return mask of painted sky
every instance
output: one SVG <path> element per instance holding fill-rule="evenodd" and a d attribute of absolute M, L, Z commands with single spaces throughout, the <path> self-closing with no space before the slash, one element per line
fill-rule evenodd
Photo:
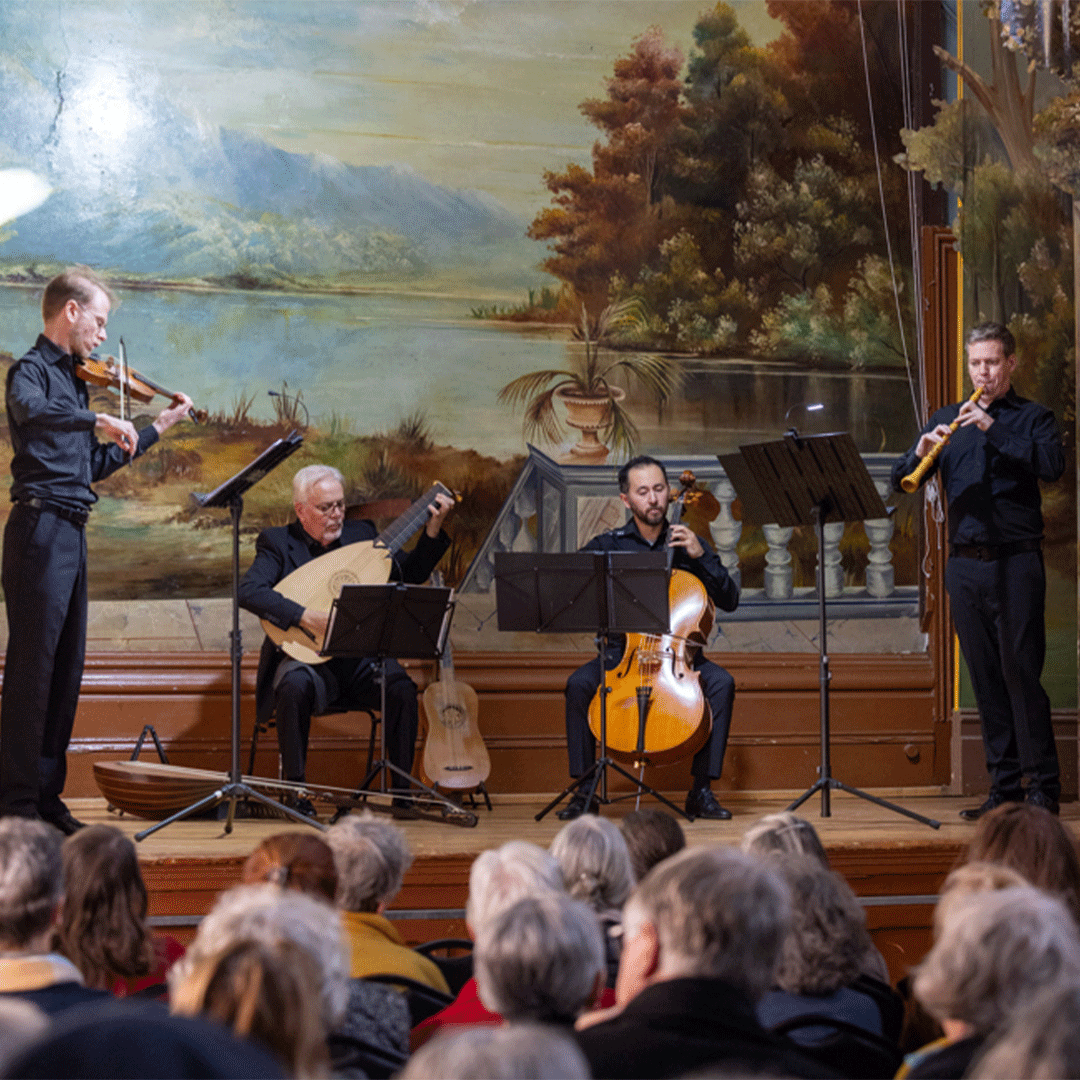
<path fill-rule="evenodd" d="M 45 90 L 40 107 L 61 112 L 65 128 L 85 140 L 88 159 L 119 144 L 151 116 L 154 97 L 165 97 L 198 121 L 252 132 L 289 151 L 324 154 L 357 165 L 406 164 L 433 182 L 456 188 L 480 187 L 527 220 L 549 201 L 540 177 L 545 168 L 563 168 L 568 161 L 587 162 L 596 131 L 578 113 L 581 100 L 601 96 L 614 62 L 649 25 L 660 24 L 669 41 L 689 53 L 694 23 L 708 0 L 406 0 L 287 2 L 138 2 L 6 0 L 0 7 L 0 61 L 9 73 L 23 71 Z M 743 24 L 758 44 L 775 37 L 778 27 L 759 0 L 735 0 Z"/>

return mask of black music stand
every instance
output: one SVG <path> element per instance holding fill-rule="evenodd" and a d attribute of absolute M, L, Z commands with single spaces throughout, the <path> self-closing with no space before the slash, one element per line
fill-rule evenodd
<path fill-rule="evenodd" d="M 575 553 L 495 553 L 495 568 L 498 626 L 501 631 L 527 631 L 545 633 L 594 633 L 601 666 L 599 755 L 595 763 L 535 816 L 538 822 L 572 792 L 585 791 L 586 806 L 596 797 L 606 805 L 619 800 L 608 797 L 607 769 L 613 769 L 634 784 L 635 793 L 618 798 L 640 797 L 641 793 L 649 793 L 688 821 L 686 813 L 607 755 L 607 656 L 610 633 L 667 633 L 669 629 L 669 597 L 666 553 L 579 552 Z M 642 717 L 648 706 L 647 698 L 638 697 Z"/>
<path fill-rule="evenodd" d="M 781 441 L 739 447 L 739 454 L 718 456 L 743 505 L 744 515 L 754 520 L 783 526 L 814 525 L 817 534 L 818 556 L 816 575 L 819 624 L 819 670 L 821 763 L 818 780 L 786 809 L 793 812 L 816 792 L 821 791 L 821 817 L 830 817 L 830 791 L 841 790 L 937 829 L 941 823 L 832 778 L 830 761 L 829 666 L 826 636 L 826 607 L 824 569 L 824 525 L 828 522 L 846 522 L 887 517 L 888 512 L 848 432 L 801 437 L 792 428 Z"/>
<path fill-rule="evenodd" d="M 294 430 L 287 436 L 274 442 L 249 464 L 209 494 L 192 493 L 192 500 L 204 508 L 229 507 L 232 526 L 232 628 L 229 635 L 232 676 L 231 761 L 228 782 L 215 792 L 147 829 L 135 834 L 134 839 L 139 841 L 172 823 L 194 815 L 227 801 L 228 808 L 224 831 L 228 835 L 232 830 L 237 800 L 241 799 L 252 800 L 278 811 L 295 820 L 322 829 L 318 822 L 272 799 L 241 781 L 240 764 L 240 720 L 242 639 L 239 621 L 239 524 L 243 509 L 243 494 L 276 468 L 302 445 L 303 438 Z"/>
<path fill-rule="evenodd" d="M 440 806 L 444 817 L 451 813 L 455 821 L 475 826 L 477 817 L 389 761 L 386 756 L 386 662 L 388 658 L 433 660 L 441 656 L 449 630 L 453 601 L 451 588 L 395 582 L 377 585 L 352 584 L 343 586 L 331 609 L 322 655 L 334 657 L 373 658 L 377 667 L 376 679 L 380 688 L 380 755 L 356 790 L 354 798 L 360 799 L 369 792 L 371 783 L 379 776 L 379 792 L 402 798 L 415 789 L 425 793 L 420 798 L 425 804 L 433 802 Z M 405 781 L 408 786 L 387 788 L 388 773 Z M 345 811 L 339 811 L 334 821 Z"/>

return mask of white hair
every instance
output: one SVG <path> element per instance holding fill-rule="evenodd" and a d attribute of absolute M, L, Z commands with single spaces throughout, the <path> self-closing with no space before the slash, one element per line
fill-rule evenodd
<path fill-rule="evenodd" d="M 345 910 L 356 912 L 375 911 L 379 905 L 392 899 L 400 889 L 405 874 L 413 860 L 403 831 L 367 810 L 358 815 L 350 814 L 327 830 L 324 838 L 333 852 L 338 878 L 337 904 Z"/>
<path fill-rule="evenodd" d="M 284 890 L 273 884 L 240 885 L 222 894 L 212 910 L 201 922 L 194 940 L 183 957 L 169 970 L 168 981 L 171 989 L 186 979 L 196 963 L 217 955 L 241 941 L 272 945 L 286 940 L 306 951 L 311 957 L 320 976 L 322 999 L 322 1017 L 329 1031 L 335 1029 L 348 1006 L 350 954 L 337 911 L 327 903 L 295 890 Z"/>
<path fill-rule="evenodd" d="M 563 894 L 565 890 L 560 869 L 552 855 L 537 845 L 524 841 L 510 841 L 497 848 L 481 852 L 472 863 L 469 878 L 469 890 L 466 908 L 466 921 L 474 936 L 490 920 L 520 899 L 545 893 Z"/>
<path fill-rule="evenodd" d="M 625 839 L 617 825 L 609 819 L 590 814 L 581 816 L 565 825 L 554 838 L 549 850 L 560 866 L 566 888 L 570 895 L 587 903 L 597 912 L 621 908 L 634 886 L 635 878 L 630 855 Z"/>
<path fill-rule="evenodd" d="M 344 478 L 342 473 L 334 467 L 322 464 L 312 464 L 301 469 L 293 476 L 293 503 L 306 504 L 315 485 L 324 480 L 331 479 L 336 481 L 344 487 Z"/>
<path fill-rule="evenodd" d="M 63 877 L 61 851 L 62 835 L 52 826 L 42 821 L 13 816 L 0 819 L 0 944 L 10 949 L 23 949 L 31 945 L 50 927 L 63 895 Z"/>

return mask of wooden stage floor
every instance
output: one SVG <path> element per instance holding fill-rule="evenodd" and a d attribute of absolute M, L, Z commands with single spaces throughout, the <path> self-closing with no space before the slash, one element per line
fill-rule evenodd
<path fill-rule="evenodd" d="M 958 810 L 978 803 L 980 797 L 946 797 L 877 789 L 871 793 L 943 823 L 936 830 L 859 798 L 833 792 L 831 817 L 820 817 L 821 799 L 817 794 L 799 809 L 817 828 L 835 869 L 844 875 L 866 908 L 869 926 L 896 979 L 921 958 L 930 944 L 929 929 L 934 895 L 971 836 L 974 826 L 959 819 Z M 416 859 L 390 912 L 408 942 L 464 936 L 463 911 L 471 862 L 478 852 L 517 838 L 547 846 L 562 824 L 552 812 L 540 823 L 533 819 L 547 799 L 494 795 L 492 812 L 479 807 L 477 827 L 467 828 L 438 822 L 398 819 Z M 219 892 L 237 883 L 244 859 L 263 838 L 280 831 L 307 828 L 277 819 L 240 819 L 228 836 L 219 821 L 177 821 L 139 843 L 139 857 L 150 895 L 150 914 L 156 925 L 183 940 L 191 936 L 200 916 L 209 910 Z M 737 844 L 745 830 L 760 816 L 783 809 L 796 796 L 786 793 L 741 793 L 722 800 L 734 812 L 732 821 L 683 823 L 689 844 Z M 103 798 L 68 800 L 74 815 L 87 823 L 109 822 L 130 835 L 146 828 L 149 822 L 109 812 Z M 1062 806 L 1062 819 L 1074 834 L 1080 833 L 1080 802 Z M 604 807 L 604 814 L 617 819 L 634 807 L 631 800 Z"/>

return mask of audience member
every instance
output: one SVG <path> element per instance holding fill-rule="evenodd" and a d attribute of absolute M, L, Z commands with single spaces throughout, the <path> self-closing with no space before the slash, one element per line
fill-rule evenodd
<path fill-rule="evenodd" d="M 970 862 L 955 869 L 949 873 L 941 887 L 933 915 L 934 938 L 940 937 L 952 906 L 976 893 L 993 892 L 1031 884 L 1021 873 L 1006 866 L 989 862 Z"/>
<path fill-rule="evenodd" d="M 471 864 L 466 909 L 466 924 L 469 935 L 475 940 L 486 925 L 520 899 L 548 895 L 565 895 L 561 872 L 554 858 L 539 846 L 523 841 L 511 841 L 498 848 L 481 852 Z M 412 1045 L 415 1050 L 440 1029 L 453 1026 L 501 1023 L 502 1017 L 486 1008 L 480 999 L 475 977 L 467 982 L 451 1005 L 419 1024 L 413 1031 Z"/>
<path fill-rule="evenodd" d="M 708 1066 L 775 1071 L 781 1076 L 818 1076 L 830 1074 L 787 1042 L 763 1030 L 755 1014 L 756 1003 L 771 986 L 790 915 L 790 897 L 781 877 L 768 861 L 726 848 L 688 849 L 658 864 L 635 889 L 623 911 L 624 944 L 616 990 L 620 1013 L 576 1032 L 595 1077 L 673 1077 Z"/>
<path fill-rule="evenodd" d="M 276 1058 L 256 1043 L 239 1038 L 225 1027 L 200 1017 L 170 1016 L 157 1002 L 119 1001 L 102 992 L 99 1002 L 72 1008 L 55 1018 L 43 1037 L 13 1057 L 3 1076 L 20 1080 L 191 1080 L 271 1080 L 286 1076 Z"/>
<path fill-rule="evenodd" d="M 288 1075 L 305 1080 L 328 1075 L 327 1031 L 319 1007 L 320 993 L 319 974 L 311 954 L 286 940 L 271 945 L 254 941 L 240 941 L 218 954 L 198 959 L 172 987 L 171 1011 L 179 1015 L 194 1016 L 203 1015 L 231 1029 L 236 1035 L 253 1040 L 275 1055 Z"/>
<path fill-rule="evenodd" d="M 741 848 L 744 852 L 762 854 L 803 855 L 815 859 L 825 867 L 830 868 L 828 857 L 813 825 L 788 810 L 762 817 L 747 830 L 741 841 Z"/>
<path fill-rule="evenodd" d="M 337 901 L 351 946 L 351 974 L 355 977 L 379 974 L 401 975 L 423 983 L 445 994 L 450 994 L 445 978 L 433 962 L 407 946 L 397 931 L 382 912 L 400 889 L 404 875 L 412 861 L 404 834 L 399 828 L 366 811 L 358 815 L 349 815 L 326 831 L 326 839 L 333 852 L 339 878 Z"/>
<path fill-rule="evenodd" d="M 857 986 L 865 954 L 873 947 L 863 910 L 845 881 L 808 856 L 789 856 L 777 859 L 775 865 L 789 887 L 792 900 L 792 914 L 780 952 L 773 987 L 758 1003 L 757 1015 L 767 1029 L 792 1019 L 812 1014 L 839 1019 L 880 1036 L 884 1035 L 883 1017 L 876 1000 Z M 798 1042 L 809 1045 L 828 1036 L 829 1028 L 801 1028 L 791 1036 Z"/>
<path fill-rule="evenodd" d="M 108 997 L 108 992 L 85 986 L 82 974 L 70 960 L 51 950 L 54 928 L 59 916 L 63 892 L 60 831 L 42 821 L 10 816 L 0 820 L 0 995 L 23 998 L 50 1014 Z"/>
<path fill-rule="evenodd" d="M 119 997 L 160 988 L 159 996 L 164 996 L 166 973 L 185 950 L 173 937 L 153 935 L 147 924 L 148 897 L 133 842 L 113 826 L 100 824 L 85 827 L 64 840 L 61 852 L 64 882 L 64 896 L 57 934 L 59 950 L 78 967 L 87 985 L 104 989 Z"/>
<path fill-rule="evenodd" d="M 1070 914 L 1060 901 L 1027 884 L 994 892 L 973 893 L 950 904 L 942 923 L 940 936 L 916 972 L 913 987 L 914 995 L 943 1026 L 945 1040 L 908 1059 L 907 1077 L 961 1078 L 988 1038 L 1037 993 L 1067 987 L 1080 983 L 1080 938 Z"/>
<path fill-rule="evenodd" d="M 988 862 L 1006 866 L 1020 873 L 1029 883 L 1062 900 L 1080 925 L 1080 861 L 1075 840 L 1058 818 L 1047 809 L 1025 802 L 1010 802 L 1002 805 L 981 817 L 966 853 L 965 862 Z"/>
<path fill-rule="evenodd" d="M 273 835 L 263 840 L 245 862 L 241 877 L 244 884 L 268 883 L 301 892 L 333 906 L 337 894 L 338 878 L 333 853 L 328 845 L 312 832 L 293 831 Z M 346 1040 L 357 1040 L 396 1055 L 408 1056 L 410 1016 L 406 998 L 395 988 L 351 977 L 348 981 L 348 1002 L 345 1013 L 332 1034 Z"/>
<path fill-rule="evenodd" d="M 576 1043 L 554 1027 L 523 1023 L 500 1027 L 476 1027 L 445 1033 L 432 1040 L 416 1053 L 399 1075 L 401 1080 L 591 1080 L 588 1065 Z"/>
<path fill-rule="evenodd" d="M 486 923 L 475 943 L 476 978 L 482 1003 L 509 1022 L 528 1021 L 572 1026 L 578 1015 L 599 1002 L 605 979 L 605 958 L 603 936 L 595 912 L 585 904 L 565 896 L 551 895 L 521 899 Z"/>
<path fill-rule="evenodd" d="M 685 848 L 685 835 L 676 817 L 668 812 L 655 807 L 632 811 L 625 815 L 620 823 L 620 828 L 628 849 L 636 882 L 640 881 L 653 866 Z"/>
<path fill-rule="evenodd" d="M 49 1020 L 46 1014 L 37 1006 L 29 1002 L 11 997 L 0 999 L 0 1075 L 7 1075 L 6 1067 L 19 1053 L 39 1039 L 48 1027 Z"/>
<path fill-rule="evenodd" d="M 549 849 L 559 865 L 567 892 L 571 897 L 585 902 L 597 913 L 604 935 L 607 975 L 606 984 L 613 988 L 618 969 L 621 940 L 618 929 L 621 925 L 621 908 L 636 883 L 627 845 L 619 828 L 611 820 L 593 815 L 583 815 L 570 822 L 559 831 Z"/>
<path fill-rule="evenodd" d="M 994 1034 L 992 1043 L 976 1061 L 966 1075 L 977 1080 L 1012 1080 L 1022 1077 L 1026 1080 L 1057 1080 L 1080 1077 L 1080 986 L 1073 985 L 1061 990 L 1040 995 L 1031 1004 L 1016 1011 L 1004 1028 Z"/>

